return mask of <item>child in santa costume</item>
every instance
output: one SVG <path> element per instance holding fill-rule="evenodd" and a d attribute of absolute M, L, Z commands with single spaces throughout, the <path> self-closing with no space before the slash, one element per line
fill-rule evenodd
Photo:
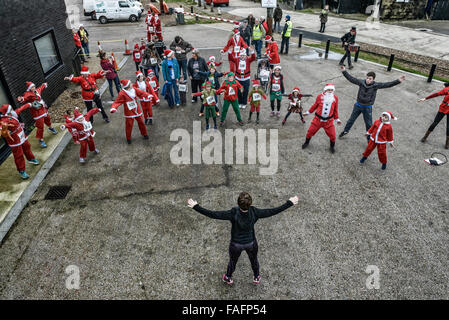
<path fill-rule="evenodd" d="M 140 132 L 144 139 L 148 139 L 147 129 L 144 123 L 142 115 L 142 111 L 137 99 L 145 99 L 149 100 L 153 97 L 148 93 L 139 89 L 133 88 L 130 80 L 124 79 L 121 80 L 122 88 L 117 98 L 112 105 L 110 111 L 111 113 L 115 113 L 117 109 L 120 105 L 124 105 L 124 110 L 126 137 L 128 144 L 131 144 L 131 138 L 133 125 L 135 120 L 137 121 L 139 128 Z"/>
<path fill-rule="evenodd" d="M 223 82 L 223 83 L 217 91 L 217 95 L 218 94 L 224 93 L 224 100 L 221 117 L 220 126 L 222 126 L 226 118 L 227 113 L 230 103 L 234 111 L 238 120 L 240 125 L 244 124 L 241 117 L 238 102 L 237 91 L 243 91 L 243 87 L 235 78 L 234 73 L 230 72 L 227 75 L 227 80 Z"/>
<path fill-rule="evenodd" d="M 240 53 L 241 49 L 246 49 L 250 48 L 248 46 L 240 35 L 240 33 L 238 29 L 234 29 L 234 34 L 228 41 L 226 45 L 220 52 L 223 54 L 227 51 L 229 53 L 228 57 L 229 59 L 230 69 L 231 73 L 236 71 L 236 66 L 234 60 L 238 60 L 239 58 Z"/>
<path fill-rule="evenodd" d="M 5 139 L 11 150 L 13 155 L 16 166 L 20 176 L 24 179 L 28 179 L 29 177 L 25 170 L 25 163 L 24 156 L 30 164 L 39 165 L 39 162 L 32 153 L 30 144 L 27 139 L 28 139 L 24 131 L 24 126 L 20 122 L 18 117 L 23 110 L 29 109 L 33 104 L 28 103 L 14 110 L 11 105 L 2 105 L 0 108 L 0 121 L 2 129 L 1 136 Z"/>
<path fill-rule="evenodd" d="M 156 94 L 157 95 L 159 91 L 160 87 L 159 82 L 157 78 L 153 69 L 149 69 L 147 79 L 149 83 L 153 89 Z"/>
<path fill-rule="evenodd" d="M 433 122 L 421 140 L 421 142 L 425 142 L 430 134 L 444 117 L 446 116 L 447 120 L 446 134 L 446 138 L 445 149 L 449 149 L 449 83 L 444 83 L 445 88 L 438 92 L 432 94 L 425 98 L 418 100 L 418 102 L 422 102 L 435 97 L 442 96 L 444 97 L 442 103 L 440 104 L 438 112 Z"/>
<path fill-rule="evenodd" d="M 96 73 L 90 73 L 87 66 L 83 66 L 81 69 L 81 76 L 77 77 L 73 75 L 63 78 L 74 83 L 79 83 L 82 89 L 82 97 L 88 112 L 93 108 L 93 102 L 95 102 L 97 108 L 99 108 L 102 114 L 103 119 L 106 123 L 110 123 L 108 116 L 104 110 L 102 103 L 101 96 L 96 83 L 97 80 L 103 78 L 106 73 L 110 72 L 110 70 L 104 71 L 102 70 Z M 93 123 L 93 117 L 91 117 L 89 121 Z"/>
<path fill-rule="evenodd" d="M 215 56 L 210 56 L 207 62 L 206 63 L 208 67 L 208 68 L 212 68 L 210 67 L 213 66 L 215 68 L 221 65 L 223 63 L 221 62 L 216 62 L 216 60 Z"/>
<path fill-rule="evenodd" d="M 268 84 L 268 88 L 270 91 L 270 96 L 271 112 L 270 116 L 272 117 L 276 115 L 279 119 L 280 115 L 280 111 L 282 96 L 285 91 L 283 74 L 282 76 L 281 71 L 281 66 L 275 66 L 274 71 L 271 75 Z M 277 103 L 277 113 L 275 113 L 275 100 Z"/>
<path fill-rule="evenodd" d="M 162 31 L 161 22 L 157 14 L 155 14 L 154 17 L 154 27 L 156 35 L 159 40 L 159 41 L 163 41 Z"/>
<path fill-rule="evenodd" d="M 76 108 L 74 109 L 73 116 L 69 115 L 66 119 L 66 124 L 61 126 L 61 130 L 67 128 L 74 138 L 79 142 L 80 146 L 80 163 L 85 163 L 87 155 L 87 148 L 89 148 L 89 151 L 98 154 L 100 150 L 96 149 L 93 137 L 95 136 L 95 132 L 93 130 L 92 124 L 89 120 L 92 116 L 100 111 L 98 108 L 94 108 L 89 111 L 84 115 Z M 67 121 L 72 117 L 73 121 Z"/>
<path fill-rule="evenodd" d="M 66 110 L 66 114 L 64 114 L 65 121 L 65 125 L 62 125 L 61 128 L 63 129 L 67 128 L 67 129 L 72 136 L 72 139 L 75 144 L 80 144 L 78 137 L 78 133 L 76 129 L 68 128 L 65 126 L 68 124 L 72 122 L 73 122 L 74 118 L 73 114 L 71 110 Z"/>
<path fill-rule="evenodd" d="M 197 93 L 193 93 L 192 96 L 201 96 L 203 99 L 203 104 L 205 108 L 206 130 L 210 129 L 209 128 L 209 118 L 212 117 L 214 122 L 214 129 L 217 129 L 216 116 L 216 91 L 217 90 L 213 89 L 213 85 L 211 82 L 207 81 L 204 88 L 202 92 Z"/>
<path fill-rule="evenodd" d="M 257 58 L 253 47 L 251 45 L 250 54 L 249 58 L 245 49 L 241 49 L 238 59 L 232 59 L 235 65 L 236 73 L 235 77 L 238 82 L 243 86 L 243 92 L 238 94 L 239 108 L 244 109 L 246 108 L 251 77 L 251 71 L 250 66 L 252 62 L 256 61 Z"/>
<path fill-rule="evenodd" d="M 140 69 L 140 64 L 142 60 L 142 55 L 141 50 L 138 44 L 136 43 L 134 47 L 133 54 L 132 52 L 133 57 L 133 61 L 135 62 L 136 67 L 136 71 L 139 71 Z"/>
<path fill-rule="evenodd" d="M 181 106 L 185 106 L 187 102 L 188 83 L 184 78 L 182 74 L 179 79 L 178 91 L 179 91 L 180 102 Z"/>
<path fill-rule="evenodd" d="M 31 114 L 35 122 L 36 129 L 36 137 L 39 141 L 42 148 L 46 148 L 47 146 L 43 139 L 44 129 L 44 124 L 47 125 L 49 131 L 54 134 L 57 134 L 57 131 L 52 126 L 50 117 L 48 113 L 47 107 L 45 102 L 42 98 L 42 91 L 48 87 L 47 83 L 42 84 L 39 88 L 36 88 L 35 84 L 31 82 L 26 82 L 27 90 L 23 96 L 19 96 L 17 100 L 22 103 L 31 103 L 32 107 L 30 109 Z"/>
<path fill-rule="evenodd" d="M 330 140 L 330 149 L 333 154 L 335 151 L 335 143 L 336 137 L 335 133 L 334 118 L 338 125 L 342 125 L 338 114 L 338 97 L 334 94 L 335 88 L 333 84 L 326 84 L 322 93 L 318 95 L 315 102 L 311 107 L 304 115 L 306 116 L 314 112 L 315 112 L 315 116 L 308 130 L 305 143 L 302 145 L 302 149 L 306 148 L 309 144 L 310 140 L 316 133 L 319 129 L 323 128 Z"/>
<path fill-rule="evenodd" d="M 363 156 L 360 161 L 360 163 L 364 163 L 375 148 L 377 147 L 378 154 L 378 158 L 382 165 L 381 169 L 385 171 L 387 164 L 387 144 L 390 144 L 391 147 L 394 147 L 393 142 L 393 131 L 391 123 L 391 119 L 397 120 L 390 111 L 382 112 L 382 116 L 377 120 L 374 123 L 365 135 L 369 136 L 369 140 L 368 145 L 363 154 Z"/>
<path fill-rule="evenodd" d="M 147 98 L 139 99 L 143 112 L 143 116 L 145 120 L 145 124 L 153 124 L 153 117 L 152 119 L 153 114 L 152 105 L 159 103 L 159 99 L 148 80 L 145 79 L 143 73 L 137 70 L 136 75 L 137 80 L 133 85 L 134 88 L 139 89 L 150 94 L 151 98 Z"/>
<path fill-rule="evenodd" d="M 276 66 L 280 64 L 279 50 L 276 41 L 274 41 L 272 37 L 268 35 L 264 38 L 267 44 L 265 54 L 267 57 L 270 64 L 270 68 L 274 68 Z"/>
<path fill-rule="evenodd" d="M 300 117 L 302 123 L 306 123 L 302 113 L 303 109 L 301 103 L 302 105 L 302 97 L 304 97 L 304 95 L 302 95 L 299 87 L 295 87 L 292 92 L 292 93 L 288 95 L 289 103 L 288 111 L 283 121 L 282 120 L 282 124 L 283 126 L 286 122 L 291 113 L 297 113 L 301 116 Z"/>
<path fill-rule="evenodd" d="M 253 80 L 253 87 L 249 93 L 248 100 L 250 104 L 250 111 L 248 121 L 249 124 L 251 121 L 252 114 L 257 111 L 257 118 L 256 123 L 259 124 L 260 107 L 261 103 L 261 98 L 265 99 L 266 100 L 267 98 L 264 91 L 260 88 L 260 84 L 259 80 Z"/>

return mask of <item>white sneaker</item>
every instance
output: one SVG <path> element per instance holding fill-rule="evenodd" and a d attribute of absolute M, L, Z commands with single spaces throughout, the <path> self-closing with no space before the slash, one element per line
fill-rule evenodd
<path fill-rule="evenodd" d="M 242 105 L 242 109 L 245 109 L 246 107 L 246 105 Z"/>
<path fill-rule="evenodd" d="M 101 152 L 97 149 L 96 149 L 93 151 L 97 154 L 99 154 Z"/>
<path fill-rule="evenodd" d="M 196 102 L 193 98 L 191 101 L 192 103 Z"/>
<path fill-rule="evenodd" d="M 80 163 L 85 163 L 85 159 L 84 158 L 80 158 L 79 162 L 80 160 Z"/>

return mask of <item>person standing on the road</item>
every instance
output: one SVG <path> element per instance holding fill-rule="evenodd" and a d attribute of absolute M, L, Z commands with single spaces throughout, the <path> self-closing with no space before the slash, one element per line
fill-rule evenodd
<path fill-rule="evenodd" d="M 302 123 L 306 123 L 302 113 L 303 109 L 302 104 L 302 98 L 303 96 L 299 87 L 295 87 L 289 95 L 288 94 L 289 106 L 287 112 L 283 121 L 282 120 L 282 125 L 285 125 L 286 122 L 291 113 L 297 113 L 301 116 L 300 117 Z"/>
<path fill-rule="evenodd" d="M 251 29 L 252 29 L 256 22 L 254 21 L 256 20 L 253 14 L 251 13 L 250 13 L 247 18 L 248 24 Z M 249 46 L 249 43 L 248 44 Z"/>
<path fill-rule="evenodd" d="M 192 45 L 188 42 L 184 40 L 181 36 L 176 36 L 174 40 L 170 45 L 170 49 L 175 52 L 175 57 L 177 60 L 182 71 L 184 79 L 187 79 L 187 53 L 188 53 L 194 49 Z"/>
<path fill-rule="evenodd" d="M 82 97 L 88 112 L 93 108 L 93 101 L 96 105 L 100 110 L 104 121 L 108 123 L 110 122 L 108 116 L 104 110 L 102 103 L 101 96 L 97 87 L 96 80 L 103 78 L 105 74 L 109 73 L 109 71 L 100 71 L 96 73 L 90 73 L 87 66 L 83 66 L 81 70 L 81 76 L 75 78 L 72 73 L 72 75 L 63 79 L 70 81 L 74 83 L 79 83 L 82 89 Z M 90 122 L 93 123 L 93 116 L 90 118 Z"/>
<path fill-rule="evenodd" d="M 154 24 L 154 17 L 151 10 L 149 10 L 145 22 L 147 25 L 147 38 L 148 42 L 153 41 L 153 38 L 156 34 Z"/>
<path fill-rule="evenodd" d="M 164 55 L 164 51 L 166 50 L 166 46 L 164 42 L 156 35 L 152 38 L 154 38 L 154 46 L 157 51 L 158 52 L 160 57 L 163 57 Z"/>
<path fill-rule="evenodd" d="M 220 126 L 224 124 L 229 106 L 231 104 L 238 121 L 241 126 L 244 125 L 241 116 L 238 104 L 238 98 L 237 91 L 243 91 L 243 87 L 235 78 L 234 73 L 230 72 L 227 75 L 227 80 L 224 81 L 220 87 L 216 92 L 218 94 L 224 93 L 224 100 L 221 117 Z"/>
<path fill-rule="evenodd" d="M 154 16 L 154 26 L 156 35 L 160 41 L 163 41 L 162 30 L 161 22 L 158 15 L 156 13 Z"/>
<path fill-rule="evenodd" d="M 344 66 L 344 62 L 346 58 L 348 59 L 348 63 L 349 69 L 352 69 L 353 67 L 351 60 L 351 53 L 349 49 L 349 47 L 355 43 L 356 33 L 356 27 L 352 27 L 351 30 L 342 37 L 341 36 L 342 45 L 345 51 L 345 53 L 339 63 L 339 65 Z"/>
<path fill-rule="evenodd" d="M 135 61 L 136 71 L 138 71 L 140 70 L 140 65 L 142 61 L 142 54 L 139 45 L 136 43 L 134 47 L 134 49 L 132 54 L 133 58 L 134 63 Z"/>
<path fill-rule="evenodd" d="M 339 138 L 340 138 L 348 134 L 351 128 L 358 117 L 362 112 L 364 120 L 366 132 L 372 127 L 372 107 L 373 107 L 378 89 L 390 88 L 399 84 L 405 80 L 405 76 L 402 76 L 398 79 L 394 81 L 383 83 L 374 82 L 376 75 L 374 72 L 368 72 L 365 79 L 357 79 L 352 76 L 346 71 L 344 66 L 340 66 L 344 77 L 350 82 L 359 86 L 356 103 L 353 108 L 352 113 L 344 128 L 343 132 L 340 133 Z"/>
<path fill-rule="evenodd" d="M 145 120 L 145 124 L 153 125 L 153 112 L 152 105 L 155 105 L 159 103 L 159 99 L 157 94 L 149 82 L 147 78 L 145 78 L 142 72 L 138 71 L 136 73 L 136 81 L 133 85 L 134 88 L 139 89 L 151 95 L 150 99 L 146 98 L 146 97 L 139 99 L 143 112 L 143 116 Z"/>
<path fill-rule="evenodd" d="M 255 48 L 257 55 L 257 59 L 260 59 L 261 55 L 262 41 L 262 37 L 264 37 L 264 29 L 258 18 L 256 18 L 252 30 L 252 44 Z"/>
<path fill-rule="evenodd" d="M 244 20 L 242 24 L 239 28 L 240 34 L 243 38 L 244 42 L 249 46 L 251 44 L 252 30 L 250 26 L 248 25 L 248 21 L 246 20 Z M 247 50 L 247 54 L 249 54 L 248 49 L 245 50 Z"/>
<path fill-rule="evenodd" d="M 236 73 L 235 77 L 238 82 L 243 86 L 243 92 L 238 91 L 238 95 L 239 107 L 241 109 L 245 109 L 247 104 L 248 94 L 250 85 L 251 75 L 251 71 L 250 67 L 252 62 L 253 62 L 257 59 L 255 53 L 254 49 L 252 46 L 250 51 L 251 55 L 248 57 L 245 49 L 241 50 L 239 59 L 234 61 L 236 68 Z"/>
<path fill-rule="evenodd" d="M 108 82 L 109 90 L 111 95 L 111 99 L 114 100 L 113 85 L 114 82 L 117 92 L 117 94 L 121 91 L 120 82 L 117 72 L 115 68 L 111 56 L 111 60 L 107 59 L 106 56 L 106 52 L 104 52 L 104 51 L 100 53 L 100 60 L 101 58 L 100 64 L 103 70 L 107 71 L 106 76 L 106 78 Z"/>
<path fill-rule="evenodd" d="M 220 51 L 223 55 L 226 51 L 234 58 L 234 60 L 239 58 L 241 48 L 242 49 L 248 49 L 248 46 L 240 35 L 240 31 L 238 29 L 234 29 L 234 35 L 229 39 L 227 45 Z M 233 63 L 233 59 L 229 59 L 230 69 L 231 73 L 236 71 L 236 67 L 234 61 Z"/>
<path fill-rule="evenodd" d="M 90 59 L 89 45 L 89 41 L 88 36 L 89 38 L 89 33 L 85 29 L 83 25 L 84 24 L 80 24 L 78 32 L 85 56 Z"/>
<path fill-rule="evenodd" d="M 325 31 L 325 26 L 328 20 L 329 9 L 329 5 L 325 5 L 324 10 L 323 8 L 319 16 L 321 25 L 320 28 L 319 32 L 322 33 L 326 32 Z"/>
<path fill-rule="evenodd" d="M 248 101 L 250 104 L 250 110 L 248 119 L 248 123 L 252 122 L 251 121 L 252 114 L 257 111 L 257 115 L 256 124 L 259 124 L 260 107 L 262 98 L 266 100 L 267 97 L 266 97 L 265 93 L 261 87 L 260 89 L 260 84 L 259 80 L 253 80 L 253 87 L 251 91 L 249 93 Z"/>
<path fill-rule="evenodd" d="M 165 82 L 164 86 L 166 91 L 162 90 L 162 94 L 167 98 L 168 104 L 171 109 L 175 104 L 178 108 L 180 104 L 180 98 L 179 94 L 178 85 L 180 74 L 179 64 L 174 56 L 174 52 L 170 50 L 165 50 L 164 54 L 165 58 L 162 62 L 162 72 L 163 78 Z"/>
<path fill-rule="evenodd" d="M 332 84 L 326 84 L 322 93 L 318 95 L 315 102 L 311 107 L 304 115 L 304 117 L 316 111 L 315 116 L 311 123 L 306 135 L 306 140 L 302 147 L 303 150 L 308 146 L 311 139 L 319 129 L 323 128 L 330 140 L 330 149 L 333 154 L 335 151 L 335 143 L 336 139 L 334 121 L 336 121 L 338 125 L 342 125 L 338 114 L 338 97 L 334 94 L 335 88 Z"/>
<path fill-rule="evenodd" d="M 26 135 L 22 125 L 18 118 L 21 112 L 31 107 L 31 103 L 28 103 L 14 110 L 11 105 L 2 105 L 0 108 L 0 117 L 1 137 L 3 137 L 10 148 L 14 158 L 15 164 L 20 176 L 24 179 L 28 179 L 29 177 L 25 170 L 26 169 L 24 155 L 30 164 L 39 165 L 39 161 L 35 157 L 31 150 L 31 146 Z"/>
<path fill-rule="evenodd" d="M 281 28 L 280 27 L 280 21 L 282 20 L 283 12 L 278 3 L 275 9 L 273 17 L 275 23 L 274 26 L 273 30 L 277 32 L 280 32 Z"/>
<path fill-rule="evenodd" d="M 188 206 L 198 212 L 210 218 L 222 220 L 228 220 L 232 222 L 231 235 L 231 239 L 229 247 L 229 254 L 230 258 L 227 269 L 227 272 L 223 275 L 222 280 L 229 285 L 233 285 L 232 275 L 235 270 L 239 257 L 242 251 L 246 251 L 250 260 L 253 272 L 253 284 L 259 284 L 261 279 L 259 271 L 259 264 L 257 256 L 258 252 L 258 244 L 256 239 L 254 226 L 258 219 L 270 217 L 283 211 L 294 205 L 298 204 L 299 200 L 297 196 L 291 197 L 289 200 L 279 207 L 267 209 L 260 209 L 252 206 L 252 199 L 249 193 L 243 191 L 239 196 L 237 202 L 238 206 L 226 211 L 213 211 L 203 208 L 195 201 L 191 199 L 188 200 Z"/>
<path fill-rule="evenodd" d="M 283 54 L 284 48 L 284 44 L 285 46 L 285 54 L 288 54 L 289 45 L 289 41 L 290 39 L 293 26 L 292 22 L 290 20 L 290 16 L 288 15 L 286 15 L 285 19 L 285 23 L 284 28 L 282 33 L 282 37 L 281 48 L 280 53 Z"/>
<path fill-rule="evenodd" d="M 272 69 L 276 66 L 280 66 L 280 59 L 278 50 L 278 46 L 277 44 L 269 34 L 265 38 L 267 45 L 266 49 L 265 54 L 267 57 L 270 64 L 270 68 Z"/>
<path fill-rule="evenodd" d="M 208 68 L 205 59 L 199 56 L 199 52 L 196 48 L 192 52 L 192 57 L 189 59 L 187 67 L 189 76 L 189 78 L 191 81 L 192 94 L 196 93 L 201 91 L 201 87 L 204 81 L 204 77 L 202 76 L 200 72 L 207 72 Z M 196 102 L 198 97 L 193 95 L 192 99 L 192 103 Z"/>
<path fill-rule="evenodd" d="M 82 44 L 79 36 L 76 30 L 77 29 L 72 29 L 72 35 L 74 40 L 75 46 L 76 44 L 77 51 L 81 61 L 81 63 L 85 63 L 86 61 L 85 57 L 84 56 L 82 48 Z"/>
<path fill-rule="evenodd" d="M 147 48 L 143 56 L 143 60 L 142 64 L 145 77 L 148 75 L 148 70 L 151 69 L 153 70 L 157 78 L 159 79 L 159 64 L 161 60 L 161 57 L 158 52 L 155 48 L 154 42 L 150 42 L 147 44 Z"/>
<path fill-rule="evenodd" d="M 418 100 L 418 102 L 422 102 L 427 100 L 433 98 L 440 96 L 444 96 L 442 103 L 440 104 L 438 112 L 433 122 L 422 139 L 421 138 L 421 142 L 425 142 L 429 135 L 435 128 L 438 124 L 445 116 L 447 117 L 446 138 L 445 149 L 449 149 L 449 83 L 444 83 L 445 88 L 438 92 L 432 94 L 425 98 Z"/>
<path fill-rule="evenodd" d="M 45 102 L 42 98 L 42 91 L 48 87 L 47 83 L 42 84 L 39 88 L 36 88 L 35 84 L 30 81 L 26 82 L 27 90 L 23 96 L 19 96 L 17 100 L 22 103 L 31 103 L 30 113 L 35 123 L 36 129 L 36 136 L 42 148 L 46 148 L 47 146 L 43 140 L 44 130 L 44 124 L 47 126 L 49 131 L 53 134 L 57 134 L 57 130 L 52 127 L 50 116 L 48 113 L 47 106 Z"/>
<path fill-rule="evenodd" d="M 285 92 L 284 79 L 283 75 L 281 73 L 281 66 L 278 65 L 274 67 L 273 72 L 270 77 L 267 88 L 270 90 L 270 98 L 271 112 L 270 116 L 272 117 L 276 115 L 278 119 L 280 116 L 280 111 L 282 96 Z M 275 100 L 277 104 L 277 113 L 275 113 Z"/>

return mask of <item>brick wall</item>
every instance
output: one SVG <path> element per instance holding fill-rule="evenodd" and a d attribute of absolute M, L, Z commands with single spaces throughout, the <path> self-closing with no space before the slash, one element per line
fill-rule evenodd
<path fill-rule="evenodd" d="M 421 18 L 427 3 L 427 0 L 409 0 L 409 2 L 398 2 L 395 0 L 382 0 L 381 17 L 385 19 L 414 19 Z"/>

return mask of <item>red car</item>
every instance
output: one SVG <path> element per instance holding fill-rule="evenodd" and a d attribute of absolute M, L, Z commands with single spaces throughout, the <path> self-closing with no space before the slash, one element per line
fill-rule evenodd
<path fill-rule="evenodd" d="M 226 4 L 224 5 L 229 6 L 229 0 L 205 0 L 208 5 L 211 5 L 212 2 L 214 7 L 215 7 L 221 4 Z"/>

